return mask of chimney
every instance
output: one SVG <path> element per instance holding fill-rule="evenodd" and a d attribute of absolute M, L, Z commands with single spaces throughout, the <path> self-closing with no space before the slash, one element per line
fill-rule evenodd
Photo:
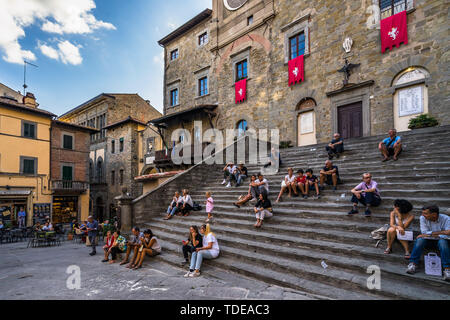
<path fill-rule="evenodd" d="M 23 98 L 23 104 L 24 104 L 28 107 L 34 108 L 38 108 L 37 107 L 36 99 L 33 93 L 28 92 Z"/>

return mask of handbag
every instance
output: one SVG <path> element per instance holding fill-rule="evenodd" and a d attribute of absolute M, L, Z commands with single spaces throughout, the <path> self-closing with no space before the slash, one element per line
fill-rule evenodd
<path fill-rule="evenodd" d="M 196 211 L 201 211 L 202 209 L 202 208 L 198 203 L 194 202 L 193 205 L 193 210 Z"/>
<path fill-rule="evenodd" d="M 377 249 L 379 245 L 385 238 L 386 240 L 387 232 L 388 231 L 390 226 L 389 224 L 385 224 L 385 225 L 371 232 L 371 238 L 378 241 L 375 246 Z"/>

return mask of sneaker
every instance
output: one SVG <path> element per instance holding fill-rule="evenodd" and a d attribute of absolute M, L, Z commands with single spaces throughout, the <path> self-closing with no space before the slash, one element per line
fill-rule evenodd
<path fill-rule="evenodd" d="M 365 216 L 371 216 L 371 211 L 368 207 L 365 212 Z"/>
<path fill-rule="evenodd" d="M 358 214 L 360 212 L 358 210 L 353 208 L 354 209 L 351 209 L 348 213 L 348 215 Z"/>
<path fill-rule="evenodd" d="M 200 272 L 194 272 L 196 271 L 190 273 L 189 277 L 199 277 L 200 276 Z"/>
<path fill-rule="evenodd" d="M 105 259 L 100 262 L 104 263 L 110 261 L 106 259 Z"/>
<path fill-rule="evenodd" d="M 308 195 L 303 195 L 303 199 L 308 199 Z"/>
<path fill-rule="evenodd" d="M 226 182 L 226 179 L 224 179 L 222 183 L 223 186 Z"/>
<path fill-rule="evenodd" d="M 415 274 L 416 272 L 417 267 L 416 266 L 414 263 L 410 263 L 407 268 L 406 273 L 411 274 Z"/>
<path fill-rule="evenodd" d="M 92 252 L 88 255 L 92 256 L 96 255 L 96 252 Z"/>
<path fill-rule="evenodd" d="M 445 281 L 450 282 L 450 269 L 444 269 L 444 275 L 443 280 Z"/>
<path fill-rule="evenodd" d="M 186 278 L 191 277 L 192 272 L 190 271 L 189 271 L 183 276 Z"/>
<path fill-rule="evenodd" d="M 227 188 L 230 188 L 231 187 L 231 183 L 227 183 L 229 184 L 225 187 Z"/>

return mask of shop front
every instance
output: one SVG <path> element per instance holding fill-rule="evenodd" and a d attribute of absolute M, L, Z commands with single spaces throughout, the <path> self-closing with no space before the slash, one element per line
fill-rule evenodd
<path fill-rule="evenodd" d="M 23 208 L 26 214 L 26 218 L 25 221 L 28 221 L 29 199 L 32 191 L 0 191 L 0 219 L 6 227 L 18 227 L 19 223 L 18 218 L 18 214 L 21 208 Z"/>
<path fill-rule="evenodd" d="M 79 207 L 79 196 L 54 196 L 52 206 L 52 221 L 57 224 L 62 223 L 69 223 L 73 220 L 80 220 Z"/>

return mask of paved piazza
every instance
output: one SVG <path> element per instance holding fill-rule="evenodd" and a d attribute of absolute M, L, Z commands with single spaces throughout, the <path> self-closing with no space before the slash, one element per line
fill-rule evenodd
<path fill-rule="evenodd" d="M 157 260 L 150 261 L 147 257 L 142 269 L 137 271 L 130 270 L 118 264 L 110 265 L 101 263 L 102 255 L 98 254 L 92 258 L 88 254 L 90 249 L 83 245 L 69 241 L 63 243 L 60 247 L 26 248 L 26 242 L 0 245 L 0 300 L 50 299 L 61 300 L 127 299 L 134 300 L 151 299 L 174 300 L 197 300 L 220 299 L 238 300 L 247 299 L 306 300 L 314 298 L 294 290 L 273 286 L 251 279 L 209 267 L 200 278 L 188 279 L 183 278 L 185 270 Z M 79 266 L 81 271 L 81 289 L 69 290 L 66 284 L 67 280 L 71 275 L 66 273 L 68 267 L 73 265 Z"/>

